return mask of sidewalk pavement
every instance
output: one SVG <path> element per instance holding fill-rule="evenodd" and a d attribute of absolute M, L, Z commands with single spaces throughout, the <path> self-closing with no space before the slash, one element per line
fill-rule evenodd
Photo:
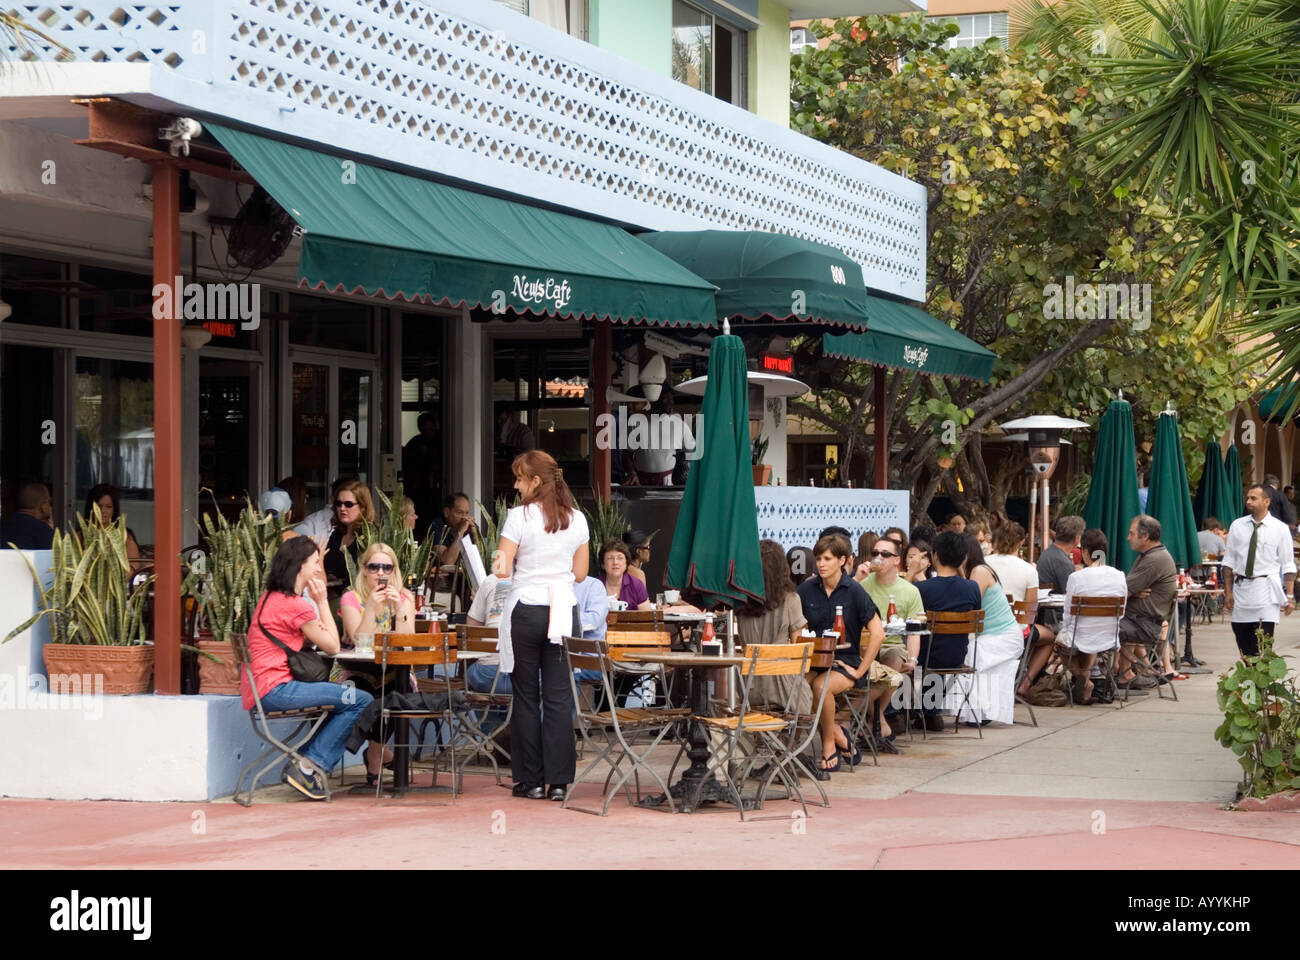
<path fill-rule="evenodd" d="M 1235 650 L 1227 624 L 1193 626 L 1195 648 L 1215 672 L 1177 682 L 1179 703 L 1151 695 L 1119 707 L 1036 708 L 1039 727 L 1028 726 L 1025 708 L 1016 711 L 1023 724 L 987 727 L 982 742 L 972 730 L 899 740 L 907 751 L 832 777 L 830 809 L 812 806 L 806 821 L 791 803 L 773 800 L 762 814 L 776 819 L 740 823 L 733 808 L 718 806 L 687 817 L 634 808 L 617 798 L 607 818 L 592 817 L 548 802 L 514 799 L 488 777 L 467 775 L 466 792 L 454 806 L 435 806 L 423 797 L 376 803 L 372 797 L 342 795 L 327 804 L 290 799 L 287 786 L 264 791 L 250 810 L 229 802 L 202 804 L 0 800 L 0 866 L 13 868 L 446 867 L 512 868 L 825 867 L 904 869 L 939 868 L 1282 868 L 1300 863 L 1300 814 L 1237 813 L 1220 809 L 1233 796 L 1239 766 L 1211 735 L 1221 718 L 1214 706 L 1215 677 L 1232 662 Z M 1300 619 L 1279 627 L 1278 651 L 1294 655 L 1300 648 Z M 599 783 L 579 787 L 584 806 L 596 803 Z M 670 764 L 672 751 L 656 758 Z"/>

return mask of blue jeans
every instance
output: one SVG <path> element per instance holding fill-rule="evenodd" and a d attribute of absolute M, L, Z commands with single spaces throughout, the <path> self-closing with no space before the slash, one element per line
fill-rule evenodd
<path fill-rule="evenodd" d="M 273 688 L 260 699 L 266 711 L 294 710 L 325 705 L 334 706 L 332 713 L 300 753 L 326 776 L 342 759 L 347 741 L 359 715 L 375 699 L 368 692 L 351 686 L 326 682 L 310 683 L 292 680 Z"/>
<path fill-rule="evenodd" d="M 492 692 L 492 685 L 495 678 L 496 686 L 495 693 L 509 695 L 514 693 L 510 674 L 498 674 L 498 665 L 477 661 L 470 664 L 466 671 L 466 683 L 469 690 L 482 693 Z M 506 718 L 506 710 L 501 708 L 492 708 L 486 712 L 482 725 L 484 733 L 489 733 L 504 722 Z"/>

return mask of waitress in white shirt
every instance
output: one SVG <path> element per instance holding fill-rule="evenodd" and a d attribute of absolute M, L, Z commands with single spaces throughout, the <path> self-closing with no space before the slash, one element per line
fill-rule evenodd
<path fill-rule="evenodd" d="M 511 465 L 522 504 L 509 510 L 503 526 L 492 572 L 512 583 L 499 626 L 500 671 L 511 674 L 514 697 L 511 738 L 514 796 L 563 801 L 575 774 L 576 756 L 572 725 L 573 708 L 569 672 L 561 637 L 581 635 L 573 584 L 587 576 L 589 561 L 589 531 L 584 515 L 578 510 L 556 460 L 541 450 L 529 450 L 517 456 Z"/>
<path fill-rule="evenodd" d="M 1241 656 L 1257 656 L 1259 652 L 1256 630 L 1260 629 L 1271 638 L 1281 611 L 1289 615 L 1294 608 L 1291 598 L 1296 571 L 1291 534 L 1288 526 L 1269 513 L 1270 493 L 1261 485 L 1256 484 L 1247 489 L 1246 500 L 1248 515 L 1234 521 L 1229 529 L 1224 560 L 1224 609 L 1230 613 L 1231 625 Z"/>

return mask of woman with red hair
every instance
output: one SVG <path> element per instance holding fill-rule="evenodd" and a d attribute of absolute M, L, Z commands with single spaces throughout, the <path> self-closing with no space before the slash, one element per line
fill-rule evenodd
<path fill-rule="evenodd" d="M 557 462 L 545 451 L 528 450 L 514 458 L 512 469 L 522 505 L 510 508 L 502 529 L 492 572 L 511 583 L 499 627 L 500 672 L 511 674 L 514 700 L 511 728 L 511 749 L 515 796 L 563 801 L 575 775 L 576 757 L 572 725 L 573 703 L 562 636 L 582 636 L 573 586 L 587 575 L 589 560 L 589 531 L 584 515 L 577 508 Z"/>

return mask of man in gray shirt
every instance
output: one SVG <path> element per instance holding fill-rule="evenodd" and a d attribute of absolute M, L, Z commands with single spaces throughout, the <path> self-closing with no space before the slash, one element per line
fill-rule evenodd
<path fill-rule="evenodd" d="M 1220 559 L 1226 550 L 1226 531 L 1221 522 L 1214 516 L 1205 517 L 1202 530 L 1198 532 L 1198 542 L 1202 556 L 1210 555 L 1216 559 Z"/>
<path fill-rule="evenodd" d="M 1057 518 L 1054 530 L 1054 542 L 1044 550 L 1037 561 L 1040 598 L 1048 592 L 1065 594 L 1068 578 L 1076 571 L 1071 556 L 1086 526 L 1084 519 L 1073 514 Z M 1057 630 L 1061 622 L 1061 612 L 1052 608 L 1043 610 L 1041 618 L 1045 625 Z"/>
<path fill-rule="evenodd" d="M 1119 684 L 1127 683 L 1133 673 L 1132 664 L 1146 660 L 1146 645 L 1159 643 L 1164 622 L 1171 614 L 1177 591 L 1177 569 L 1173 558 L 1161 541 L 1161 525 L 1155 518 L 1140 514 L 1131 522 L 1128 540 L 1131 548 L 1140 555 L 1127 575 L 1129 596 L 1124 616 L 1118 627 L 1122 646 L 1116 664 L 1116 679 Z M 1155 686 L 1158 681 L 1149 675 L 1141 675 L 1131 685 L 1139 688 Z"/>

